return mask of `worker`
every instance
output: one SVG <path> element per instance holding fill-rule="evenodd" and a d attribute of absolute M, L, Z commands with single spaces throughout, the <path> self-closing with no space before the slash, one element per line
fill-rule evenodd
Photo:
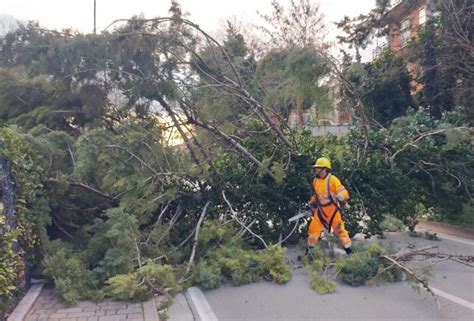
<path fill-rule="evenodd" d="M 349 200 L 349 193 L 337 177 L 331 174 L 331 161 L 327 158 L 323 157 L 318 159 L 314 165 L 316 177 L 314 179 L 312 184 L 315 193 L 312 197 L 310 203 L 313 213 L 313 217 L 308 229 L 307 253 L 316 245 L 321 237 L 322 233 L 325 227 L 329 233 L 333 232 L 337 235 L 341 242 L 343 247 L 347 254 L 352 253 L 351 245 L 352 243 L 343 221 L 340 202 Z"/>

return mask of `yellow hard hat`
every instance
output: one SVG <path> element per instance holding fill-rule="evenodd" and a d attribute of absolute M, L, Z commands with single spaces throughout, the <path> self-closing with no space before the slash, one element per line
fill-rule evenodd
<path fill-rule="evenodd" d="M 329 159 L 324 157 L 320 157 L 322 158 L 318 158 L 316 162 L 313 166 L 314 167 L 324 167 L 330 169 L 331 169 L 331 163 Z"/>

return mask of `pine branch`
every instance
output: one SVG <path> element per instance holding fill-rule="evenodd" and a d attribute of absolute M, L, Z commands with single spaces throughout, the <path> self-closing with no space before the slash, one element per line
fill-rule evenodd
<path fill-rule="evenodd" d="M 230 203 L 227 199 L 224 191 L 222 191 L 222 194 L 225 201 L 229 207 L 232 218 L 240 225 L 244 228 L 252 235 L 260 240 L 263 244 L 265 248 L 269 248 L 268 247 L 266 243 L 261 236 L 260 236 L 255 233 L 238 219 L 237 216 L 237 212 L 234 211 Z"/>
<path fill-rule="evenodd" d="M 432 295 L 434 299 L 437 303 L 439 310 L 441 307 L 439 300 L 437 296 L 431 288 L 426 280 L 424 280 L 421 278 L 413 271 L 404 264 L 389 256 L 385 255 L 381 255 L 380 257 L 385 259 L 397 266 L 408 274 L 424 288 Z"/>
<path fill-rule="evenodd" d="M 408 256 L 412 256 L 420 253 L 421 252 L 429 250 L 429 249 L 438 248 L 437 244 L 432 246 L 429 246 L 418 249 L 413 250 L 404 252 L 398 253 L 394 255 L 393 256 L 394 259 L 398 260 L 404 257 Z"/>
<path fill-rule="evenodd" d="M 197 247 L 200 228 L 205 217 L 207 213 L 208 208 L 210 204 L 209 200 L 205 205 L 196 226 L 196 231 L 194 235 L 194 238 L 192 252 L 185 272 L 183 276 L 179 282 L 183 281 L 185 276 L 189 274 L 190 271 L 193 264 Z"/>
<path fill-rule="evenodd" d="M 108 199 L 111 201 L 115 201 L 116 197 L 99 190 L 84 183 L 79 182 L 75 181 L 66 181 L 67 184 L 74 186 L 79 187 L 100 196 Z M 51 178 L 49 178 L 48 181 L 56 183 L 60 183 L 60 180 Z"/>

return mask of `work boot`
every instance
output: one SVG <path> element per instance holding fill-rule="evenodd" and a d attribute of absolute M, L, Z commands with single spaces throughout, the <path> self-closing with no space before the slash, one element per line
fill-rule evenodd
<path fill-rule="evenodd" d="M 345 251 L 347 255 L 350 255 L 352 252 L 352 248 L 350 247 L 346 248 L 344 248 Z"/>
<path fill-rule="evenodd" d="M 313 261 L 315 258 L 312 252 L 310 251 L 315 247 L 310 247 L 309 245 L 306 249 L 305 254 L 305 256 L 307 256 L 309 261 Z"/>
<path fill-rule="evenodd" d="M 310 250 L 312 247 L 307 246 L 305 250 L 305 252 L 303 256 L 301 256 L 301 255 L 297 257 L 298 261 L 302 261 L 303 258 L 309 256 L 311 259 L 313 256 Z"/>

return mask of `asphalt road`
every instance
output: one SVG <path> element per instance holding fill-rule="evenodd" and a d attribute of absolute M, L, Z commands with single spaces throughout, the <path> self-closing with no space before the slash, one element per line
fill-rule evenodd
<path fill-rule="evenodd" d="M 264 282 L 237 287 L 225 286 L 218 289 L 203 292 L 219 321 L 282 320 L 443 320 L 470 321 L 474 320 L 474 268 L 450 260 L 440 261 L 430 260 L 413 260 L 409 263 L 414 267 L 428 266 L 432 268 L 433 277 L 429 284 L 436 291 L 440 306 L 427 291 L 416 292 L 407 282 L 386 283 L 373 286 L 351 287 L 338 281 L 336 293 L 320 295 L 310 288 L 308 274 L 302 269 L 294 269 L 291 281 L 283 285 Z M 370 240 L 390 244 L 400 250 L 407 250 L 411 247 L 419 248 L 431 245 L 438 245 L 434 252 L 474 256 L 474 242 L 466 240 L 458 241 L 444 238 L 440 241 L 431 241 L 420 238 L 412 238 L 403 233 L 389 233 L 387 240 Z M 298 254 L 296 249 L 290 249 L 288 255 L 291 259 Z"/>

